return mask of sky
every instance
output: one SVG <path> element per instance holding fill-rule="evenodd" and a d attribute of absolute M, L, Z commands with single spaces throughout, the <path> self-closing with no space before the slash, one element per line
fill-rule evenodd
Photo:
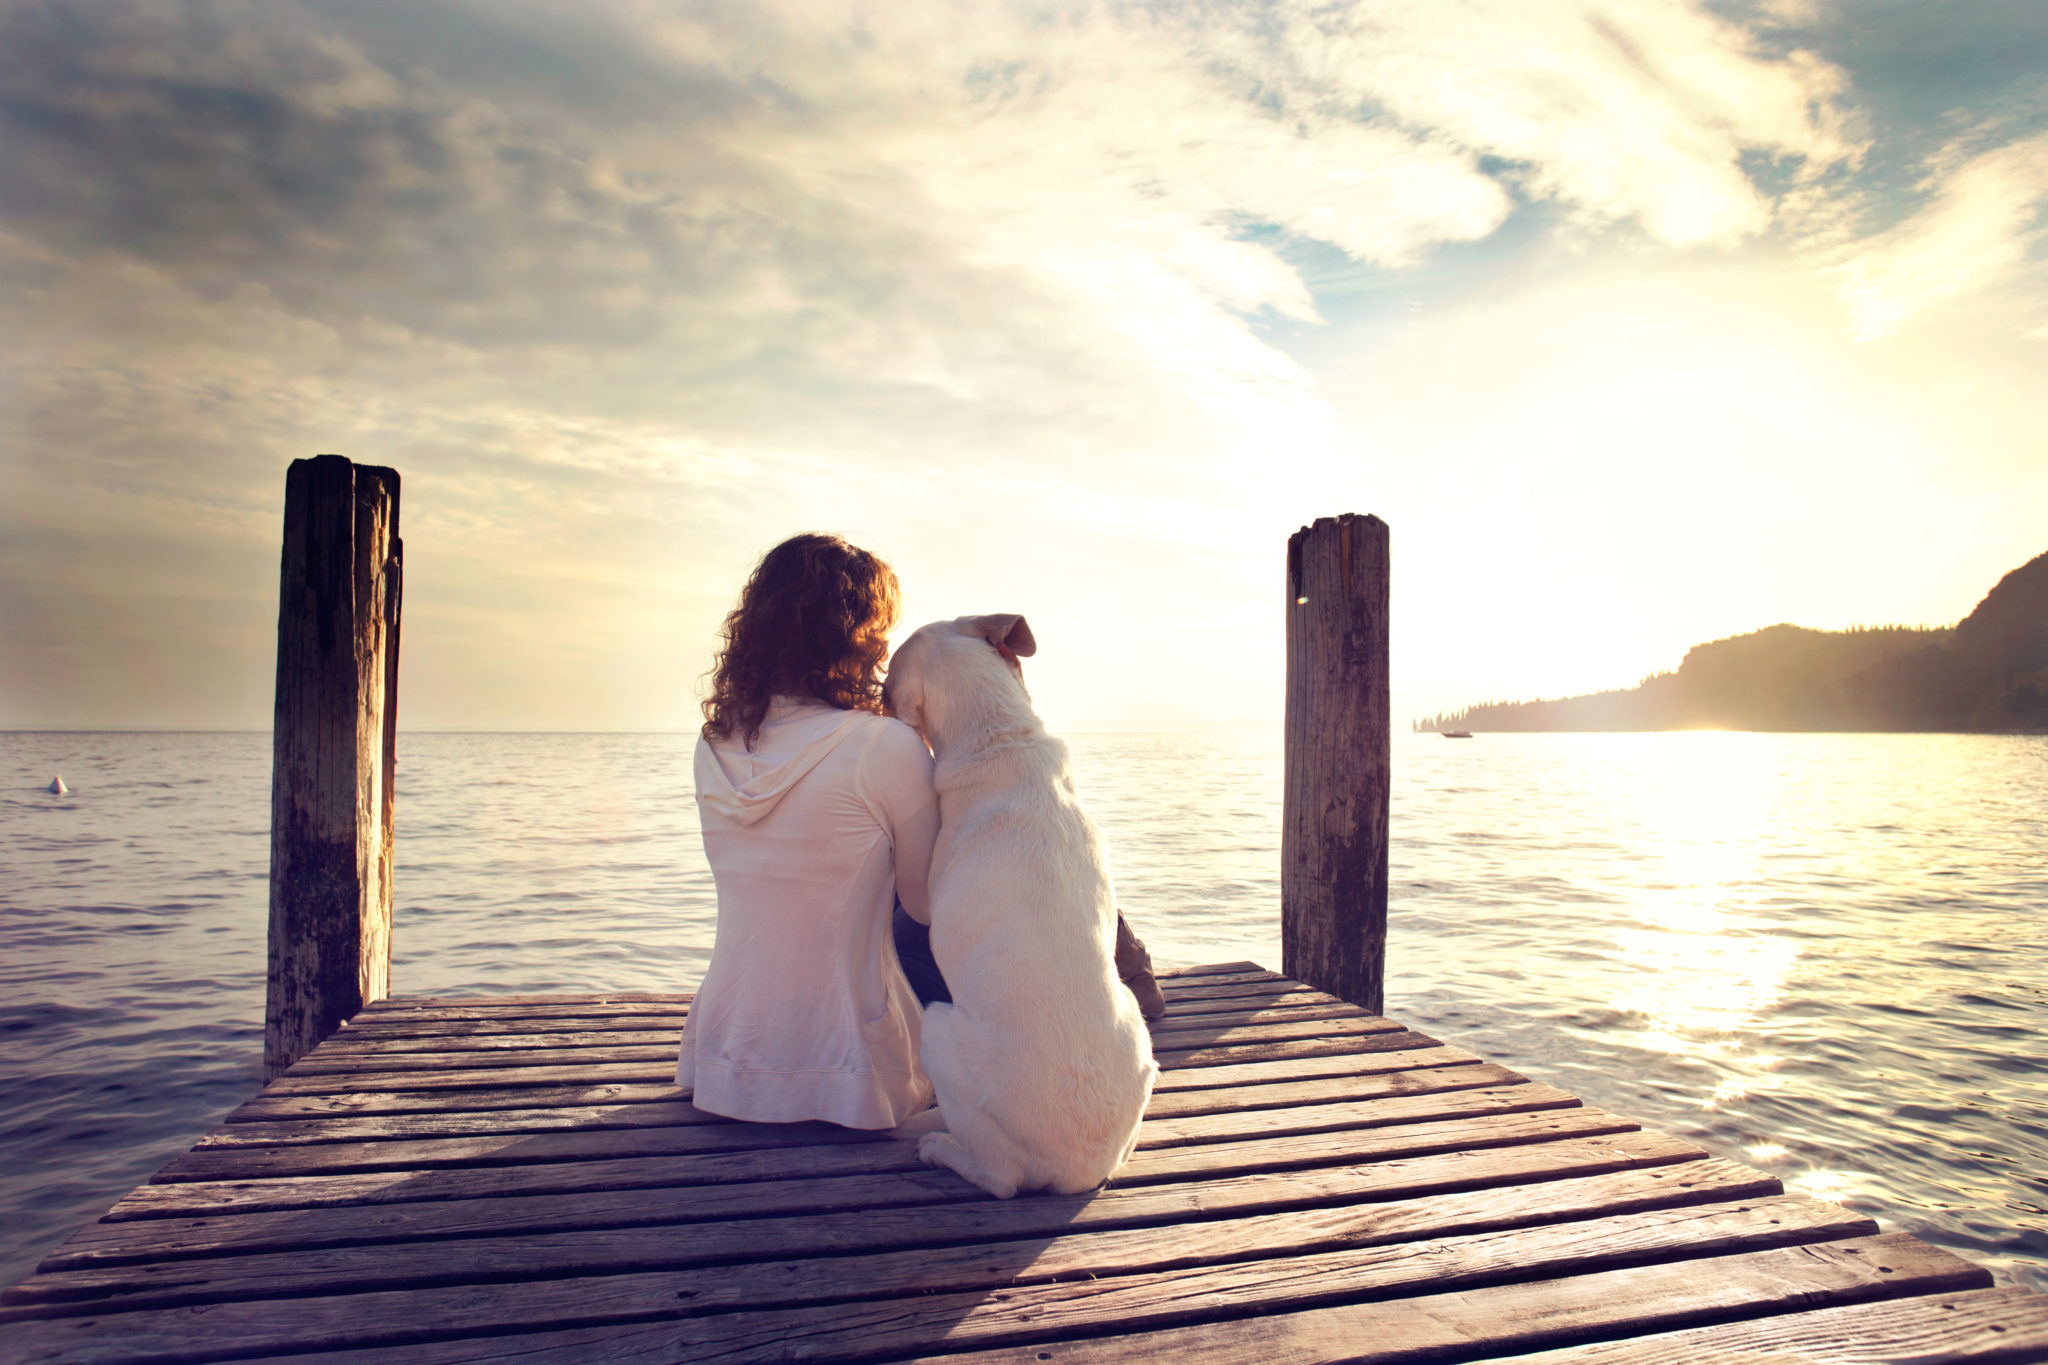
<path fill-rule="evenodd" d="M 1626 687 L 1704 641 L 1775 624 L 1952 623 L 2048 540 L 2048 10 L 2039 0 L 1414 0 L 1149 4 L 334 0 L 0 0 L 0 726 L 262 728 L 270 723 L 283 479 L 290 460 L 325 451 L 401 470 L 407 575 L 399 718 L 409 728 L 690 728 L 718 622 L 761 552 L 798 530 L 838 531 L 898 569 L 909 627 L 966 612 L 1023 611 L 1041 645 L 1026 678 L 1054 730 L 1203 730 L 1276 725 L 1282 702 L 1285 538 L 1314 517 L 1373 512 L 1391 525 L 1394 722 L 1468 703 Z"/>

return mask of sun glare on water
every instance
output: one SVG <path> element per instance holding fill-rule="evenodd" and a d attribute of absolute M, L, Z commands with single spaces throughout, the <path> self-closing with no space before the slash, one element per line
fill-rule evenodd
<path fill-rule="evenodd" d="M 1746 901 L 1754 874 L 1755 836 L 1770 818 L 1773 787 L 1770 750 L 1745 733 L 1697 732 L 1670 736 L 1660 750 L 1661 767 L 1655 780 L 1644 787 L 1635 813 L 1643 827 L 1637 845 L 1646 861 L 1636 924 L 1616 931 L 1614 942 L 1623 988 L 1609 1003 L 1642 1017 L 1641 1045 L 1670 1054 L 1726 1056 L 1747 1046 L 1745 1035 L 1776 1006 L 1800 955 L 1797 944 L 1767 932 Z M 1740 1087 L 1715 1099 L 1738 1097 Z"/>

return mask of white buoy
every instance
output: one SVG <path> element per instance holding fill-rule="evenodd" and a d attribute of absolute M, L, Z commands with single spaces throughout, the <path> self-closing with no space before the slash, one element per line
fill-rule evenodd
<path fill-rule="evenodd" d="M 60 775 L 54 777 L 46 789 L 50 794 L 59 795 L 68 794 L 70 790 L 63 781 Z"/>

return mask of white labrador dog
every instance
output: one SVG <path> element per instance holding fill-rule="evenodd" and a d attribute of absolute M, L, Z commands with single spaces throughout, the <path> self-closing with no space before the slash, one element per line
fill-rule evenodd
<path fill-rule="evenodd" d="M 943 1128 L 919 1137 L 919 1159 L 949 1168 L 1002 1199 L 1032 1188 L 1075 1194 L 1099 1187 L 1129 1156 L 1158 1071 L 1144 1020 L 1113 966 L 1116 908 L 1101 839 L 1077 800 L 1064 744 L 1047 733 L 1030 703 L 1016 658 L 1036 652 L 1030 627 L 1019 615 L 990 615 L 934 623 L 917 630 L 893 656 L 884 697 L 896 716 L 920 730 L 933 750 L 941 824 L 930 869 L 931 950 L 954 998 L 926 1008 L 920 1057 L 935 1086 Z"/>

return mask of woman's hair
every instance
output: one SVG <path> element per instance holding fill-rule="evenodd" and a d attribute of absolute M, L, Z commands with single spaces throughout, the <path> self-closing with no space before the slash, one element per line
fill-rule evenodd
<path fill-rule="evenodd" d="M 738 605 L 725 619 L 711 677 L 711 690 L 703 705 L 707 737 L 728 739 L 736 736 L 752 748 L 774 695 L 787 694 L 813 698 L 838 708 L 881 712 L 880 671 L 888 652 L 887 634 L 897 623 L 900 608 L 898 581 L 887 563 L 832 534 L 800 534 L 771 549 L 744 584 Z"/>

